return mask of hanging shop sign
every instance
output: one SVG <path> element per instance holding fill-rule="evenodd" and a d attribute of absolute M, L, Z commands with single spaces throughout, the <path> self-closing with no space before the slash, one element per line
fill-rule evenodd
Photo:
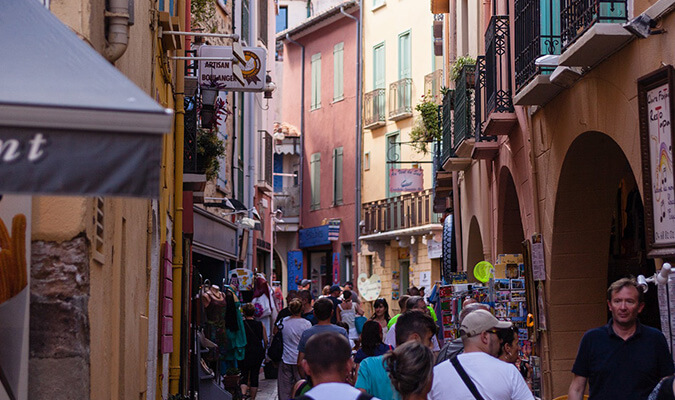
<path fill-rule="evenodd" d="M 302 251 L 295 250 L 287 252 L 287 290 L 297 290 L 299 284 L 304 277 L 303 262 L 303 255 Z"/>
<path fill-rule="evenodd" d="M 358 277 L 358 290 L 361 296 L 367 301 L 373 301 L 377 299 L 380 295 L 382 287 L 381 278 L 376 274 L 374 274 L 369 277 L 365 273 L 361 273 Z"/>
<path fill-rule="evenodd" d="M 265 84 L 266 70 L 266 50 L 260 47 L 243 47 L 246 64 L 240 67 L 244 79 L 242 84 L 233 75 L 233 65 L 234 59 L 231 46 L 214 46 L 204 45 L 198 48 L 198 57 L 222 58 L 222 60 L 200 60 L 199 65 L 198 84 L 203 87 L 217 87 L 222 90 L 247 92 L 248 91 L 254 91 L 259 92 L 263 90 Z"/>
<path fill-rule="evenodd" d="M 644 197 L 646 240 L 648 257 L 661 257 L 675 255 L 675 187 L 673 169 L 673 129 L 671 119 L 673 112 L 673 99 L 671 95 L 673 76 L 673 66 L 667 66 L 638 79 L 638 92 Z"/>
<path fill-rule="evenodd" d="M 418 192 L 424 190 L 424 186 L 423 169 L 419 168 L 412 169 L 391 169 L 389 172 L 389 187 L 390 192 Z"/>
<path fill-rule="evenodd" d="M 341 221 L 339 219 L 337 220 L 330 220 L 328 224 L 328 240 L 331 241 L 338 241 L 340 232 Z"/>
<path fill-rule="evenodd" d="M 300 229 L 298 232 L 299 240 L 299 247 L 304 248 L 317 246 L 328 245 L 332 243 L 329 238 L 329 225 L 323 225 L 304 229 Z"/>

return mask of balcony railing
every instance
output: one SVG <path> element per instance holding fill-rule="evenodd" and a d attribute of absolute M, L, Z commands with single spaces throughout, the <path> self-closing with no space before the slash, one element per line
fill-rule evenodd
<path fill-rule="evenodd" d="M 184 126 L 184 173 L 203 174 L 205 170 L 205 167 L 199 165 L 197 157 L 197 105 L 195 97 L 185 97 L 185 103 Z"/>
<path fill-rule="evenodd" d="M 562 47 L 566 48 L 587 31 L 592 26 L 596 23 L 622 23 L 627 21 L 627 13 L 626 0 L 561 0 L 561 25 Z"/>
<path fill-rule="evenodd" d="M 485 58 L 486 75 L 485 84 L 485 110 L 487 116 L 494 112 L 501 113 L 512 113 L 514 109 L 512 101 L 511 78 L 510 50 L 509 39 L 509 17 L 505 15 L 497 15 L 491 17 L 490 22 L 485 37 L 485 47 L 486 51 Z"/>
<path fill-rule="evenodd" d="M 411 100 L 412 92 L 412 78 L 405 78 L 390 84 L 389 97 L 390 95 L 389 104 L 390 104 L 389 119 L 394 120 L 398 120 L 410 117 L 412 116 L 412 104 Z"/>
<path fill-rule="evenodd" d="M 475 112 L 474 91 L 476 69 L 475 65 L 464 65 L 458 78 L 455 82 L 454 101 L 453 136 L 453 151 L 455 152 L 464 140 L 473 136 L 474 131 L 473 124 Z"/>
<path fill-rule="evenodd" d="M 442 70 L 437 70 L 429 74 L 425 75 L 424 80 L 424 95 L 431 97 L 432 101 L 439 105 L 442 105 L 443 97 L 441 93 L 442 79 Z"/>
<path fill-rule="evenodd" d="M 554 0 L 514 0 L 515 11 L 514 15 L 515 35 L 515 74 L 516 92 L 523 87 L 535 76 L 539 74 L 550 74 L 554 68 L 535 66 L 535 60 L 542 55 L 561 54 L 562 44 L 560 34 L 560 1 Z"/>
<path fill-rule="evenodd" d="M 364 127 L 367 129 L 371 129 L 385 125 L 386 121 L 385 110 L 385 89 L 376 89 L 364 94 Z"/>
<path fill-rule="evenodd" d="M 441 215 L 433 212 L 433 192 L 430 188 L 421 192 L 411 193 L 363 204 L 364 220 L 365 222 L 364 235 L 415 227 L 435 223 L 439 223 Z"/>

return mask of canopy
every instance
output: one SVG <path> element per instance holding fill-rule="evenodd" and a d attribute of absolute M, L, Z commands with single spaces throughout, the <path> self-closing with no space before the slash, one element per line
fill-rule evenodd
<path fill-rule="evenodd" d="M 0 193 L 68 194 L 83 195 L 113 195 L 155 197 L 159 190 L 159 175 L 163 133 L 170 131 L 173 119 L 171 110 L 163 108 L 102 57 L 37 1 L 33 0 L 0 1 L 0 49 L 3 55 L 0 59 Z"/>

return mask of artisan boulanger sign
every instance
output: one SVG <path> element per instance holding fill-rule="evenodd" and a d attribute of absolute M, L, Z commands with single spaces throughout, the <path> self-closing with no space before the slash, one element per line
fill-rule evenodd
<path fill-rule="evenodd" d="M 207 87 L 216 87 L 223 90 L 236 91 L 262 91 L 265 83 L 266 69 L 266 49 L 259 47 L 243 47 L 244 55 L 246 60 L 246 64 L 240 67 L 244 80 L 243 84 L 233 77 L 232 64 L 234 60 L 231 46 L 215 46 L 203 45 L 198 50 L 198 57 L 221 58 L 223 60 L 200 60 L 198 80 L 200 86 Z"/>
<path fill-rule="evenodd" d="M 638 86 L 643 186 L 645 213 L 646 242 L 649 257 L 661 257 L 675 255 L 675 186 L 673 170 L 673 128 L 671 120 L 673 113 L 673 99 L 672 95 L 673 77 L 673 66 L 666 66 L 639 79 Z"/>

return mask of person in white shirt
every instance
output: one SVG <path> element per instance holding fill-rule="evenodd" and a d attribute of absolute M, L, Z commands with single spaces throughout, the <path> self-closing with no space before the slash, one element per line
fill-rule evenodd
<path fill-rule="evenodd" d="M 477 310 L 468 314 L 464 319 L 460 327 L 460 332 L 464 346 L 464 352 L 451 360 L 447 360 L 437 365 L 434 369 L 434 377 L 431 391 L 428 396 L 429 400 L 453 399 L 460 400 L 489 399 L 500 400 L 530 400 L 534 398 L 521 374 L 513 365 L 504 362 L 496 358 L 499 350 L 500 340 L 497 334 L 499 329 L 506 329 L 512 326 L 511 322 L 497 320 L 488 310 Z M 459 376 L 462 369 L 465 373 L 468 381 Z M 453 364 L 454 359 L 459 362 L 457 366 Z M 475 390 L 477 395 L 473 394 L 470 385 Z"/>
<path fill-rule="evenodd" d="M 299 299 L 293 299 L 289 305 L 289 310 L 292 316 L 282 319 L 282 326 L 283 350 L 282 361 L 279 367 L 277 386 L 280 399 L 287 399 L 291 397 L 294 384 L 300 379 L 297 363 L 298 351 L 297 347 L 304 332 L 313 326 L 309 321 L 301 317 L 302 303 Z"/>
<path fill-rule="evenodd" d="M 311 376 L 314 387 L 296 400 L 360 400 L 377 399 L 360 391 L 345 382 L 352 379 L 355 365 L 351 357 L 351 349 L 347 340 L 343 335 L 335 332 L 324 332 L 312 336 L 307 342 L 305 349 L 305 356 L 301 361 L 301 366 L 307 375 Z"/>
<path fill-rule="evenodd" d="M 418 310 L 430 315 L 429 310 L 423 298 L 419 296 L 411 296 L 406 302 L 406 310 Z M 396 322 L 389 329 L 385 336 L 384 343 L 393 347 L 396 347 Z M 440 351 L 440 346 L 437 337 L 434 335 L 432 338 L 432 346 L 431 350 L 436 354 Z"/>

